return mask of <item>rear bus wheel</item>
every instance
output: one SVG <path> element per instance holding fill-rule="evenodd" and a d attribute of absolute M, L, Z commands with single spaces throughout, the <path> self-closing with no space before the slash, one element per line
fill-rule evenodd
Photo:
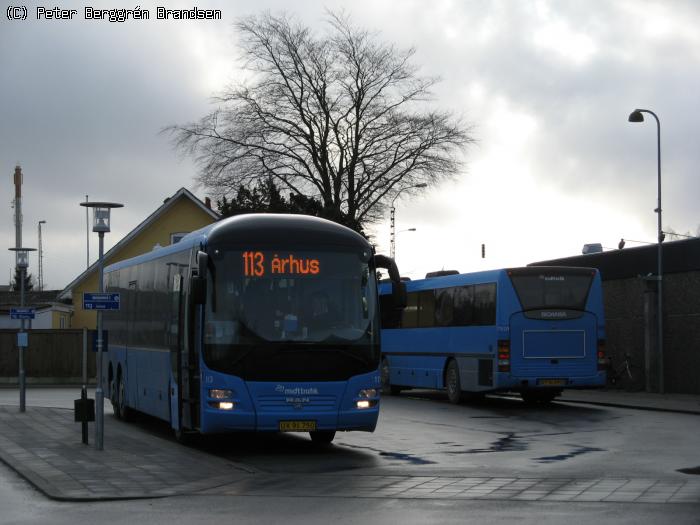
<path fill-rule="evenodd" d="M 462 399 L 462 394 L 460 377 L 457 363 L 453 358 L 448 364 L 445 374 L 445 384 L 448 400 L 454 404 L 459 404 Z"/>
<path fill-rule="evenodd" d="M 544 405 L 548 404 L 554 400 L 562 391 L 556 390 L 532 390 L 528 391 L 526 390 L 521 392 L 521 396 L 523 400 L 526 404 L 533 405 Z"/>
<path fill-rule="evenodd" d="M 391 385 L 390 380 L 390 368 L 388 360 L 385 358 L 382 359 L 380 374 L 381 374 L 381 380 L 382 394 L 387 395 L 398 395 L 401 391 L 401 387 L 395 385 Z"/>
<path fill-rule="evenodd" d="M 335 437 L 336 431 L 313 431 L 309 432 L 312 442 L 322 445 L 327 445 L 331 443 Z"/>
<path fill-rule="evenodd" d="M 131 412 L 129 408 L 126 403 L 126 388 L 125 381 L 122 374 L 119 376 L 118 397 L 118 409 L 120 414 L 120 418 L 124 421 L 129 421 L 131 418 Z"/>
<path fill-rule="evenodd" d="M 118 419 L 122 419 L 120 408 L 118 386 L 117 380 L 114 379 L 110 382 L 109 387 L 110 399 L 114 415 Z"/>

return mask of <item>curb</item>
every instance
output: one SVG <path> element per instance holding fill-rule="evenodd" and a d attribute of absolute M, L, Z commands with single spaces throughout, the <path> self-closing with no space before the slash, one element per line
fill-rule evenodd
<path fill-rule="evenodd" d="M 622 403 L 599 401 L 578 400 L 564 399 L 559 398 L 554 400 L 554 402 L 561 403 L 585 404 L 630 409 L 638 410 L 685 414 L 692 415 L 700 415 L 700 410 L 692 410 L 657 407 L 634 405 Z"/>

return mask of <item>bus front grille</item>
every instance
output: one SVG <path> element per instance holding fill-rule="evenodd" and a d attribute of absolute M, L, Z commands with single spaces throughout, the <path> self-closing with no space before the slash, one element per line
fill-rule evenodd
<path fill-rule="evenodd" d="M 331 411 L 337 410 L 337 400 L 336 396 L 305 396 L 260 396 L 257 400 L 257 407 L 260 412 L 297 412 L 300 410 L 311 410 L 316 412 Z"/>

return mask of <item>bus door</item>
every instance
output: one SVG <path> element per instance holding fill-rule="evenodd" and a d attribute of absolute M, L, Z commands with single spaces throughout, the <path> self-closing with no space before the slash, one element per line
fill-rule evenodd
<path fill-rule="evenodd" d="M 181 392 L 181 406 L 182 428 L 198 429 L 200 412 L 200 378 L 199 355 L 199 343 L 202 339 L 202 325 L 201 327 L 202 306 L 194 303 L 191 292 L 183 295 L 183 316 L 182 331 L 180 337 L 181 344 L 179 354 L 180 358 L 178 379 Z M 197 271 L 193 268 L 192 275 L 196 275 Z"/>
<path fill-rule="evenodd" d="M 182 314 L 183 306 L 183 276 L 178 273 L 169 279 L 170 291 L 170 324 L 168 327 L 168 345 L 170 349 L 171 375 L 170 400 L 171 428 L 179 430 L 182 417 L 183 405 L 181 392 L 183 392 L 182 384 L 183 382 L 182 365 L 183 331 L 183 318 Z"/>

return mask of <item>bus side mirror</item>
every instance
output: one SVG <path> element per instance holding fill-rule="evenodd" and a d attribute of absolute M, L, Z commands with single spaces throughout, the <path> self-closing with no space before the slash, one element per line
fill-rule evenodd
<path fill-rule="evenodd" d="M 209 263 L 209 258 L 208 254 L 202 251 L 198 251 L 197 255 L 197 259 L 198 277 L 202 279 L 205 278 Z"/>
<path fill-rule="evenodd" d="M 399 270 L 395 262 L 392 258 L 382 255 L 375 255 L 375 267 L 387 269 L 392 283 L 392 301 L 394 308 L 404 309 L 407 304 L 407 295 L 405 283 L 401 281 Z"/>
<path fill-rule="evenodd" d="M 406 286 L 404 282 L 399 281 L 392 283 L 392 296 L 393 300 L 394 308 L 398 308 L 402 309 L 407 306 L 407 295 Z"/>
<path fill-rule="evenodd" d="M 202 305 L 206 303 L 206 279 L 198 276 L 193 276 L 190 280 L 190 294 L 192 298 L 192 303 L 196 305 Z"/>
<path fill-rule="evenodd" d="M 197 275 L 191 277 L 190 284 L 190 292 L 193 304 L 202 305 L 206 303 L 206 277 L 208 268 L 209 260 L 208 254 L 202 251 L 198 251 L 197 256 Z"/>

